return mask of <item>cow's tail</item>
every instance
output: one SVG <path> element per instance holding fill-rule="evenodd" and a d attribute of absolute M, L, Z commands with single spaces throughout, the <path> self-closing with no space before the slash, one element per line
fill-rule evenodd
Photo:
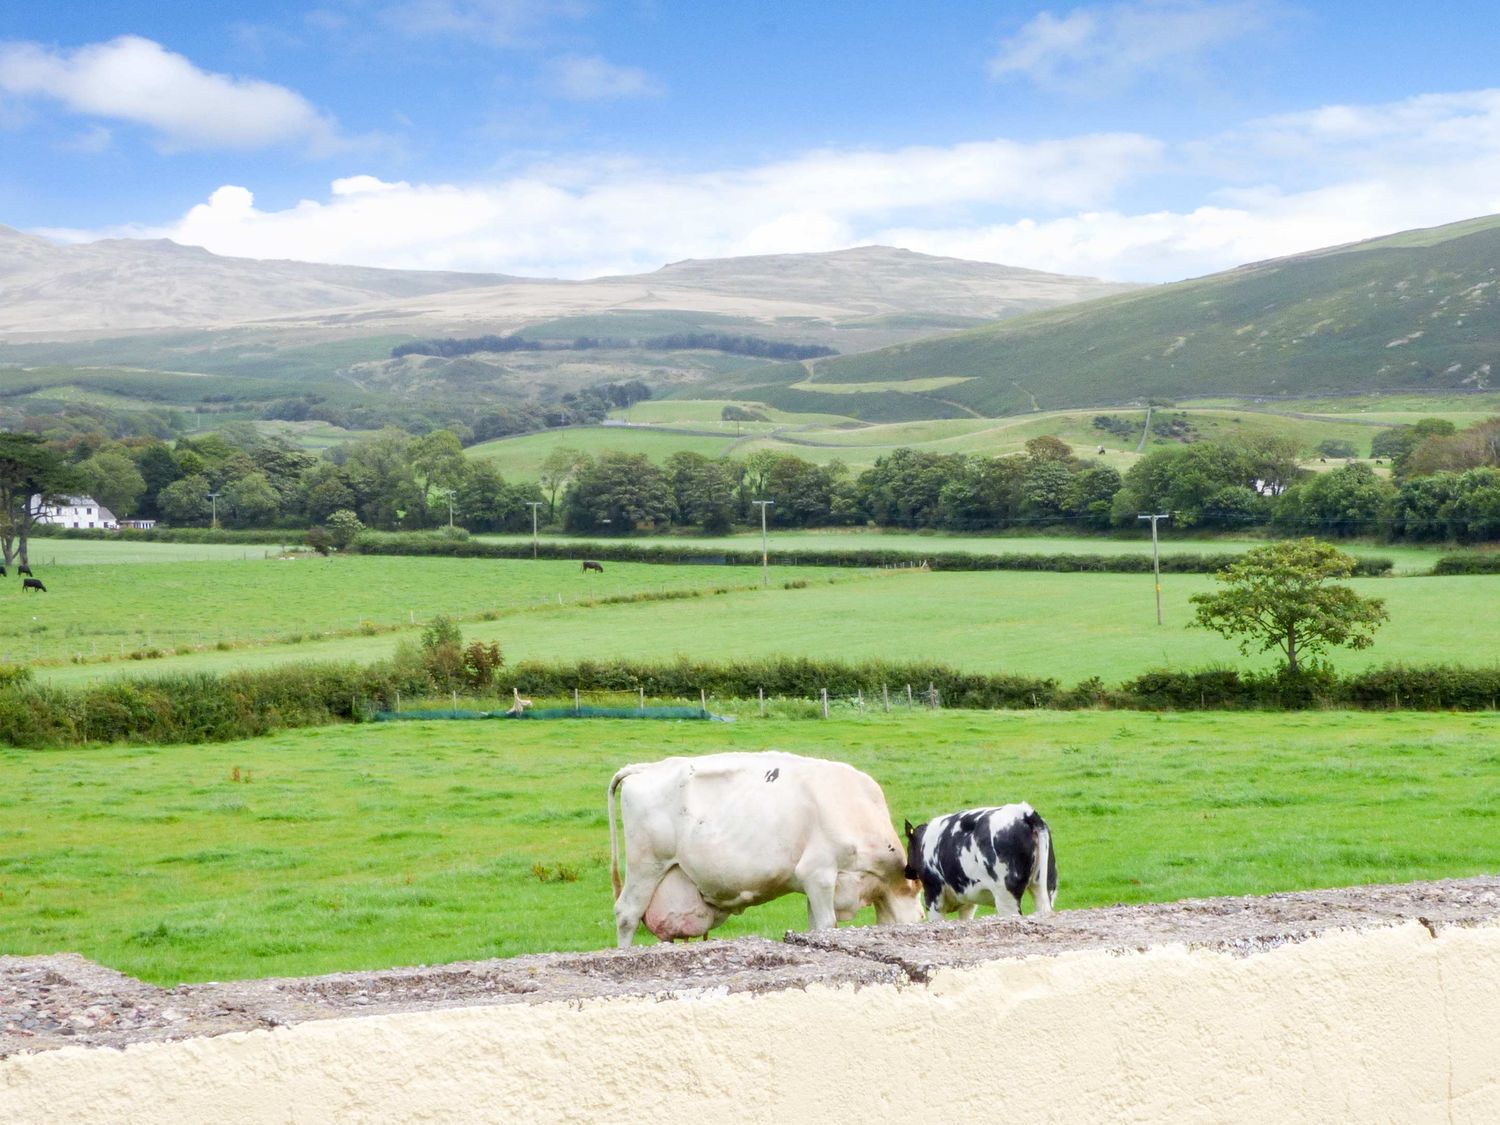
<path fill-rule="evenodd" d="M 607 790 L 607 804 L 608 820 L 611 848 L 611 874 L 614 898 L 618 899 L 623 888 L 619 870 L 619 857 L 616 833 L 615 803 L 617 790 L 624 780 L 640 768 L 635 765 L 627 765 L 615 773 Z"/>
<path fill-rule="evenodd" d="M 1030 880 L 1033 897 L 1034 912 L 1038 914 L 1050 913 L 1053 908 L 1057 886 L 1056 862 L 1052 847 L 1050 828 L 1040 816 L 1033 811 L 1026 818 L 1033 833 L 1034 847 L 1034 860 Z"/>

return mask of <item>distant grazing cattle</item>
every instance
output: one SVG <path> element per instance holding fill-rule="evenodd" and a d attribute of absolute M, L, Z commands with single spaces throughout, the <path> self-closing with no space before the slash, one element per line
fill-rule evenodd
<path fill-rule="evenodd" d="M 1025 802 L 998 807 L 974 809 L 942 816 L 915 828 L 907 821 L 905 825 L 908 847 L 906 878 L 920 880 L 929 921 L 956 909 L 963 920 L 972 918 L 979 904 L 992 901 L 998 914 L 1020 915 L 1023 892 L 1030 888 L 1036 914 L 1051 912 L 1058 884 L 1056 861 L 1049 827 L 1030 805 Z"/>
<path fill-rule="evenodd" d="M 1097 455 L 1104 455 L 1106 452 L 1106 448 L 1102 445 L 1100 445 L 1097 450 Z"/>
<path fill-rule="evenodd" d="M 612 777 L 607 793 L 618 945 L 629 946 L 640 923 L 663 941 L 702 936 L 730 915 L 796 891 L 807 896 L 810 928 L 831 928 L 871 904 L 880 923 L 919 921 L 916 885 L 903 877 L 903 857 L 882 790 L 869 776 L 845 764 L 772 751 L 757 753 L 734 752 L 624 766 Z M 627 868 L 621 883 L 615 824 L 615 797 L 618 792 Z"/>
<path fill-rule="evenodd" d="M 7 571 L 5 565 L 0 565 L 0 577 L 7 577 Z"/>
<path fill-rule="evenodd" d="M 40 580 L 32 577 L 22 579 L 22 588 L 23 592 L 27 590 L 35 590 L 41 592 L 46 592 L 46 588 Z"/>
<path fill-rule="evenodd" d="M 583 560 L 582 565 L 582 572 L 596 571 L 602 573 L 604 569 L 599 562 L 592 560 Z"/>
<path fill-rule="evenodd" d="M 18 565 L 17 569 L 18 575 L 25 576 L 31 576 L 32 572 L 28 564 L 23 563 Z"/>

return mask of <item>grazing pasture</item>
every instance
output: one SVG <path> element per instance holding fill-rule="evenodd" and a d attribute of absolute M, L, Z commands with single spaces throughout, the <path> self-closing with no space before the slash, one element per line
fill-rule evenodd
<path fill-rule="evenodd" d="M 203 746 L 89 748 L 62 752 L 0 751 L 0 949 L 17 955 L 72 950 L 157 983 L 332 971 L 610 946 L 613 932 L 603 791 L 618 765 L 671 755 L 772 748 L 848 761 L 881 782 L 897 822 L 981 804 L 1028 799 L 1053 827 L 1060 872 L 1059 908 L 1467 875 L 1493 870 L 1500 842 L 1500 720 L 1493 714 L 1211 714 L 922 712 L 814 722 L 744 717 L 737 723 L 484 722 L 412 723 L 302 730 L 251 741 Z M 776 934 L 806 924 L 802 899 L 788 898 L 733 919 L 718 934 Z"/>
<path fill-rule="evenodd" d="M 27 658 L 35 651 L 59 660 L 81 651 L 85 662 L 44 667 L 37 674 L 59 686 L 111 676 L 272 666 L 290 660 L 372 660 L 389 656 L 402 636 L 415 638 L 427 618 L 440 613 L 461 616 L 464 639 L 500 643 L 508 660 L 570 661 L 587 658 L 718 660 L 783 655 L 859 660 L 876 658 L 930 660 L 959 668 L 1052 676 L 1069 685 L 1092 675 L 1113 683 L 1155 667 L 1270 667 L 1271 656 L 1242 657 L 1231 642 L 1204 630 L 1188 629 L 1191 596 L 1218 586 L 1208 575 L 1166 575 L 1163 580 L 1164 626 L 1157 626 L 1150 574 L 1064 574 L 1040 572 L 843 572 L 820 568 L 772 568 L 770 589 L 761 589 L 759 568 L 608 563 L 605 574 L 583 575 L 574 561 L 466 560 L 388 557 L 98 568 L 94 579 L 89 568 L 60 568 L 47 576 L 57 584 L 47 599 L 20 600 L 18 585 L 0 590 L 0 608 L 15 604 L 16 612 L 0 617 L 0 649 Z M 1351 670 L 1388 663 L 1500 663 L 1500 633 L 1475 627 L 1474 608 L 1495 599 L 1494 576 L 1354 579 L 1355 590 L 1386 599 L 1390 618 L 1369 650 L 1333 654 L 1337 668 Z M 209 648 L 163 659 L 93 663 L 91 654 L 197 644 Z M 714 596 L 598 604 L 600 598 L 734 587 Z M 788 579 L 808 582 L 804 588 L 784 588 Z"/>
<path fill-rule="evenodd" d="M 305 555 L 292 559 L 253 557 L 254 548 L 233 548 L 252 552 L 249 560 L 211 562 L 79 564 L 43 571 L 51 594 L 44 607 L 20 601 L 20 583 L 0 583 L 0 661 L 92 659 L 141 651 L 271 642 L 300 644 L 332 632 L 365 640 L 390 629 L 419 627 L 436 614 L 469 617 L 512 613 L 588 599 L 759 584 L 760 568 L 610 564 L 607 574 L 581 575 L 578 563 L 564 560 L 519 561 L 355 556 L 326 559 Z M 371 657 L 389 652 L 389 636 L 383 647 Z M 834 577 L 837 572 L 819 571 L 820 577 Z M 787 576 L 776 567 L 777 582 Z"/>

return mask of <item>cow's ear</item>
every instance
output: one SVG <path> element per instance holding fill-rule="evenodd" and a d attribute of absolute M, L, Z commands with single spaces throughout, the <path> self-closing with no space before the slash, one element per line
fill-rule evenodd
<path fill-rule="evenodd" d="M 904 822 L 905 835 L 909 838 L 914 834 L 915 829 L 908 818 Z"/>

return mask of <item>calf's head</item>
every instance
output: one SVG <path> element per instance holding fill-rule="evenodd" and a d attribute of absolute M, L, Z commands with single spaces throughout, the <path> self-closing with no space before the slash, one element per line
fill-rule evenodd
<path fill-rule="evenodd" d="M 908 880 L 920 880 L 922 871 L 922 855 L 924 834 L 928 826 L 926 822 L 914 828 L 910 821 L 906 819 L 904 827 L 907 844 L 907 857 L 904 875 Z"/>

